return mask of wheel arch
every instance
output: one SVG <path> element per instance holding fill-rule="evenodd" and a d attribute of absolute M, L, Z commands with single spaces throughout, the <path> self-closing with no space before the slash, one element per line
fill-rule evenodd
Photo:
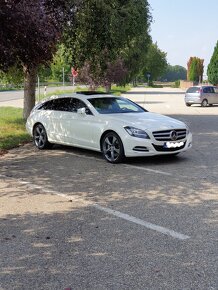
<path fill-rule="evenodd" d="M 34 130 L 36 126 L 40 124 L 44 127 L 44 125 L 40 122 L 39 121 L 35 123 L 32 128 L 32 135 L 33 137 Z"/>
<path fill-rule="evenodd" d="M 201 103 L 202 108 L 203 107 L 206 107 L 209 103 L 207 98 L 205 97 L 204 97 Z"/>
<path fill-rule="evenodd" d="M 38 148 L 39 149 L 48 149 L 52 148 L 53 145 L 48 138 L 47 132 L 45 127 L 43 123 L 38 121 L 39 122 L 36 122 L 33 126 L 32 132 L 33 136 L 33 139 L 35 144 Z M 34 132 L 35 128 L 39 125 L 41 125 L 44 129 L 45 140 L 43 141 L 44 143 L 40 148 L 35 142 L 35 134 Z"/>
<path fill-rule="evenodd" d="M 102 153 L 102 141 L 105 135 L 111 132 L 112 132 L 118 135 L 122 143 L 124 149 L 124 145 L 122 140 L 118 132 L 115 131 L 111 129 L 108 129 L 102 133 L 100 140 L 100 149 Z M 125 149 L 124 152 L 125 154 Z"/>

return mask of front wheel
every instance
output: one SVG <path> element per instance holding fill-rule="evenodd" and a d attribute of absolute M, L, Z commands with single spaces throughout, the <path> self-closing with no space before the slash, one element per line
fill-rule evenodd
<path fill-rule="evenodd" d="M 43 125 L 42 124 L 38 124 L 34 127 L 33 134 L 33 138 L 35 146 L 39 149 L 47 149 L 52 147 L 52 145 L 48 140 L 46 131 Z"/>
<path fill-rule="evenodd" d="M 188 103 L 186 103 L 186 107 L 187 105 L 188 107 L 192 105 Z"/>
<path fill-rule="evenodd" d="M 102 144 L 102 152 L 104 157 L 108 162 L 113 163 L 120 163 L 124 158 L 124 150 L 122 142 L 119 136 L 114 132 L 109 132 L 103 137 Z"/>
<path fill-rule="evenodd" d="M 202 107 L 207 107 L 208 106 L 208 102 L 207 99 L 204 99 L 201 104 Z"/>

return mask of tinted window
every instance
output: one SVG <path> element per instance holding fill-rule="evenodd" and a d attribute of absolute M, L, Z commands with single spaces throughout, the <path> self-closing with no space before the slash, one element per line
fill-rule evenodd
<path fill-rule="evenodd" d="M 53 100 L 53 104 L 52 109 L 56 111 L 68 111 L 70 110 L 71 102 L 71 98 L 61 98 Z"/>
<path fill-rule="evenodd" d="M 135 113 L 143 112 L 147 111 L 133 102 L 129 100 L 121 98 L 110 97 L 106 97 L 104 98 L 95 98 L 89 99 L 89 101 L 100 114 L 122 113 Z"/>
<path fill-rule="evenodd" d="M 211 93 L 215 93 L 214 87 L 212 87 L 210 88 L 211 92 Z"/>
<path fill-rule="evenodd" d="M 205 87 L 203 90 L 204 93 L 214 93 L 214 91 L 213 87 Z"/>
<path fill-rule="evenodd" d="M 52 110 L 53 100 L 49 100 L 51 101 L 48 101 L 44 103 L 38 107 L 38 110 L 51 110 L 51 108 Z"/>
<path fill-rule="evenodd" d="M 74 112 L 76 113 L 79 108 L 86 108 L 86 114 L 92 114 L 91 112 L 85 103 L 79 99 L 73 98 L 67 97 L 69 98 L 59 98 L 52 100 L 46 102 L 41 105 L 36 109 L 41 110 L 52 110 L 59 111 Z"/>
<path fill-rule="evenodd" d="M 86 110 L 86 114 L 91 115 L 92 115 L 91 111 L 89 109 L 86 104 L 82 101 L 78 99 L 74 98 L 72 98 L 71 109 L 72 107 L 72 112 L 77 112 L 77 110 L 81 108 L 85 108 Z"/>

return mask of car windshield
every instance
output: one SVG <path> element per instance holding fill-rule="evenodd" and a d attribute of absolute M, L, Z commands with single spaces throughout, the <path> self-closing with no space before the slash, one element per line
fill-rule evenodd
<path fill-rule="evenodd" d="M 122 98 L 110 97 L 103 97 L 101 98 L 92 98 L 88 99 L 89 101 L 97 111 L 101 114 L 105 114 L 124 113 L 136 113 L 147 112 L 146 110 L 133 102 L 127 99 Z"/>

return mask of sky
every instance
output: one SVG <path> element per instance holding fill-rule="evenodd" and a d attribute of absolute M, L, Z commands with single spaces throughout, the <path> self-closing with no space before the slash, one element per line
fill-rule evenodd
<path fill-rule="evenodd" d="M 216 43 L 218 40 L 218 0 L 148 0 L 153 21 L 151 25 L 151 34 L 153 42 L 157 42 L 158 47 L 163 51 L 167 53 L 167 60 L 170 65 L 180 65 L 187 68 L 187 62 L 191 56 L 195 56 L 204 59 L 204 75 L 206 75 L 206 69 L 213 54 Z"/>

